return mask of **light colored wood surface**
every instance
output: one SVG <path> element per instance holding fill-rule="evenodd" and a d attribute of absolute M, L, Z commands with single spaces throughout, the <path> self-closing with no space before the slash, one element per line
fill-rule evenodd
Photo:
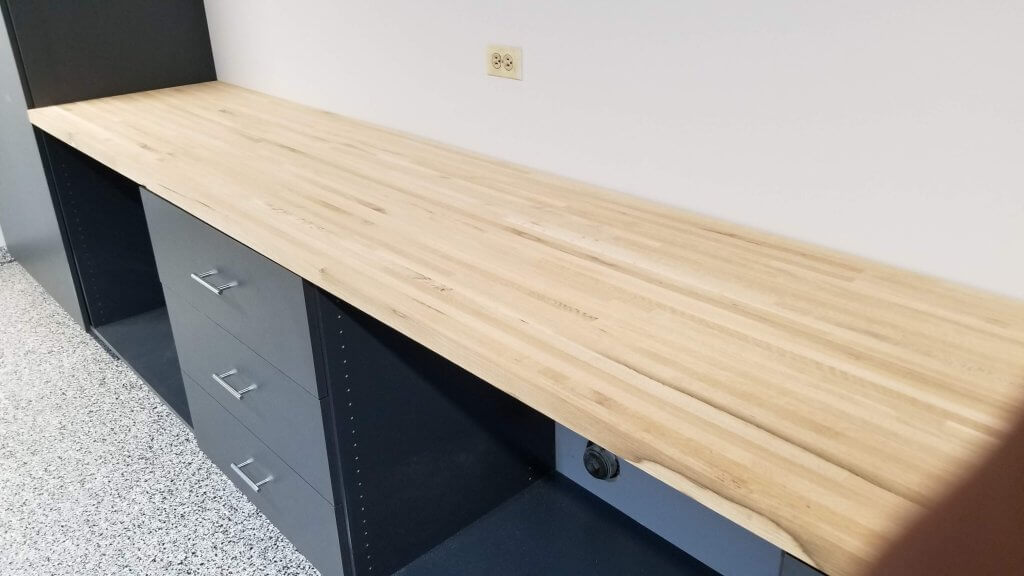
<path fill-rule="evenodd" d="M 33 110 L 33 123 L 326 290 L 363 310 L 782 548 L 837 576 L 857 574 L 907 522 L 971 469 L 1004 433 L 1024 400 L 1024 303 L 975 291 L 485 157 L 218 82 Z"/>

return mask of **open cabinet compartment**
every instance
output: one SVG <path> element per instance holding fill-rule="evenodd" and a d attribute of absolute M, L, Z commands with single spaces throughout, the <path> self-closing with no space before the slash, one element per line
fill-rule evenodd
<path fill-rule="evenodd" d="M 190 426 L 191 420 L 178 360 L 138 185 L 66 144 L 42 132 L 37 132 L 41 150 L 51 170 L 47 176 L 55 198 L 82 296 L 87 326 L 92 334 L 123 360 Z"/>
<path fill-rule="evenodd" d="M 328 386 L 324 409 L 346 576 L 400 574 L 404 576 L 560 574 L 679 576 L 709 576 L 716 573 L 554 470 L 555 426 L 552 420 L 344 302 L 306 285 L 315 342 L 319 340 L 318 375 Z"/>

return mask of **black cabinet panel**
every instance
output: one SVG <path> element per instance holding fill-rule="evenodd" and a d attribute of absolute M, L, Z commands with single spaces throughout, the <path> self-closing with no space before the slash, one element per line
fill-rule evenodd
<path fill-rule="evenodd" d="M 203 2 L 198 0 L 6 0 L 28 86 L 27 100 L 30 108 L 126 93 L 214 80 L 215 73 Z"/>
<path fill-rule="evenodd" d="M 138 185 L 125 177 L 68 145 L 48 135 L 43 135 L 41 149 L 51 170 L 49 174 L 58 212 L 63 218 L 67 250 L 72 256 L 73 266 L 92 331 L 134 369 L 187 423 L 190 419 L 177 356 Z"/>
<path fill-rule="evenodd" d="M 69 258 L 39 152 L 35 135 L 26 115 L 26 104 L 22 94 L 22 86 L 11 45 L 8 40 L 6 27 L 0 26 L 0 227 L 11 253 L 19 262 L 78 323 L 84 326 L 86 321 L 76 288 Z"/>
<path fill-rule="evenodd" d="M 12 254 L 26 269 L 81 325 L 90 324 L 54 188 L 53 173 L 43 152 L 43 161 L 26 117 L 25 109 L 216 79 L 202 0 L 0 0 L 5 25 L 0 30 L 0 225 Z M 115 227 L 121 224 L 112 217 L 107 224 Z"/>

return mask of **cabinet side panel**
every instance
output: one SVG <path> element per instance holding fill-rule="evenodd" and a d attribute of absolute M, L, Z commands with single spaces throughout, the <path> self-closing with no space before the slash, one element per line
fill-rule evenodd
<path fill-rule="evenodd" d="M 0 26 L 0 222 L 9 250 L 18 261 L 79 324 L 85 326 L 85 320 L 72 273 L 71 265 L 34 133 L 27 116 L 26 104 L 12 43 L 5 26 Z"/>

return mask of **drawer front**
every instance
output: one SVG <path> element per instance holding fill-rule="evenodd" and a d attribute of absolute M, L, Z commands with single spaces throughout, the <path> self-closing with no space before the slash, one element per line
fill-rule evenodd
<path fill-rule="evenodd" d="M 311 343 L 301 278 L 295 275 L 144 189 L 142 196 L 160 279 L 164 285 L 183 297 L 195 307 L 313 394 L 319 397 L 314 370 Z M 219 295 L 211 289 L 227 285 Z M 205 277 L 200 277 L 213 269 L 218 273 Z"/>
<path fill-rule="evenodd" d="M 324 431 L 319 400 L 187 303 L 180 295 L 165 289 L 166 300 L 182 370 L 195 381 L 329 501 L 333 502 Z"/>
<path fill-rule="evenodd" d="M 324 576 L 339 576 L 343 573 L 342 560 L 334 507 L 329 503 L 190 378 L 186 376 L 185 381 L 197 439 L 200 447 L 207 455 Z"/>

